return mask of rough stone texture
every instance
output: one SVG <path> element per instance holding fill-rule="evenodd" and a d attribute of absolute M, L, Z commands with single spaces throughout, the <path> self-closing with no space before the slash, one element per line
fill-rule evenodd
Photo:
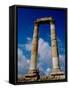
<path fill-rule="evenodd" d="M 38 48 L 38 24 L 35 23 L 34 30 L 33 38 L 32 45 L 31 58 L 30 66 L 30 70 L 36 70 L 37 66 L 37 60 Z"/>
<path fill-rule="evenodd" d="M 33 38 L 32 45 L 31 58 L 30 66 L 29 71 L 29 73 L 25 76 L 25 80 L 31 80 L 32 81 L 40 79 L 39 78 L 39 72 L 37 70 L 37 61 L 38 47 L 38 24 L 35 23 L 34 30 Z"/>
<path fill-rule="evenodd" d="M 40 24 L 43 23 L 50 23 L 50 21 L 53 21 L 53 17 L 45 17 L 43 18 L 38 18 L 35 22 Z"/>
<path fill-rule="evenodd" d="M 58 48 L 56 36 L 55 26 L 55 22 L 53 18 L 54 17 L 44 17 L 46 18 L 41 18 L 36 20 L 35 22 L 34 31 L 32 44 L 31 59 L 29 71 L 29 73 L 23 77 L 18 80 L 23 82 L 34 81 L 38 81 L 53 80 L 60 80 L 65 79 L 65 75 L 64 72 L 61 71 L 59 65 L 59 61 Z M 40 78 L 39 73 L 39 71 L 37 69 L 37 61 L 38 47 L 38 25 L 42 23 L 50 23 L 51 33 L 51 43 L 52 57 L 52 64 L 53 68 L 52 66 L 52 71 L 49 76 L 45 76 Z"/>
<path fill-rule="evenodd" d="M 25 82 L 36 81 L 40 81 L 38 82 L 43 81 L 47 81 L 51 80 L 49 81 L 54 80 L 54 81 L 57 80 L 64 80 L 65 79 L 65 75 L 63 74 L 64 75 L 60 74 L 58 75 L 56 74 L 54 75 L 44 76 L 40 78 L 37 79 L 37 77 L 33 78 L 35 77 L 27 76 L 29 77 L 25 76 L 21 78 L 17 80 L 19 81 L 17 82 Z"/>
<path fill-rule="evenodd" d="M 40 78 L 39 73 L 37 70 L 30 70 L 29 72 L 25 77 L 25 79 L 34 80 L 32 81 L 37 80 Z"/>
<path fill-rule="evenodd" d="M 56 24 L 52 21 L 50 25 L 51 31 L 51 44 L 52 56 L 52 69 L 54 70 L 55 69 L 54 73 L 55 71 L 56 73 L 58 70 L 56 69 L 59 69 L 59 60 L 58 49 L 56 36 L 55 25 Z M 56 70 L 57 70 L 57 71 L 56 71 Z"/>
<path fill-rule="evenodd" d="M 50 76 L 56 79 L 65 79 L 65 75 L 64 72 L 59 69 L 53 69 L 52 73 L 50 73 Z"/>

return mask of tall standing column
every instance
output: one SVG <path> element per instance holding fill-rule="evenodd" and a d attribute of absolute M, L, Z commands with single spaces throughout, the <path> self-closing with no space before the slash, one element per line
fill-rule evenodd
<path fill-rule="evenodd" d="M 50 21 L 51 33 L 51 44 L 52 56 L 52 62 L 53 66 L 52 64 L 53 68 L 52 70 L 56 72 L 57 72 L 58 69 L 59 71 L 59 59 L 58 50 L 57 43 L 56 34 L 55 27 L 55 23 L 52 19 L 52 21 Z"/>
<path fill-rule="evenodd" d="M 40 78 L 39 73 L 39 71 L 37 69 L 37 62 L 38 48 L 38 23 L 35 22 L 34 28 L 34 32 L 33 37 L 32 44 L 31 57 L 30 66 L 29 71 L 27 76 L 24 76 L 27 78 L 31 80 L 38 80 Z"/>
<path fill-rule="evenodd" d="M 37 60 L 38 48 L 38 23 L 35 23 L 34 30 L 33 38 L 32 45 L 31 58 L 30 66 L 30 70 L 36 70 L 37 68 Z"/>

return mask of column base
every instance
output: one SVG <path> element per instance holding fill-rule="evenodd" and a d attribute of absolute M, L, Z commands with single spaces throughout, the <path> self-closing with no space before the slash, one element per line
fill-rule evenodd
<path fill-rule="evenodd" d="M 64 72 L 62 71 L 58 68 L 59 69 L 53 69 L 51 73 L 51 75 L 53 75 L 58 74 L 56 75 L 62 74 L 63 76 Z"/>
<path fill-rule="evenodd" d="M 28 74 L 26 75 L 25 76 L 25 80 L 34 81 L 38 80 L 40 78 L 39 73 L 37 70 L 30 70 Z"/>
<path fill-rule="evenodd" d="M 53 69 L 50 75 L 52 77 L 56 80 L 65 79 L 65 75 L 64 72 L 59 69 Z"/>

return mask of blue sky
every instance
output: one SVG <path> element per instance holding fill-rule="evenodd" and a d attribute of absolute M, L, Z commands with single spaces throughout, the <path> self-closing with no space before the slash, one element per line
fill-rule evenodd
<path fill-rule="evenodd" d="M 63 10 L 58 10 L 48 9 L 44 9 L 28 8 L 18 8 L 18 75 L 21 76 L 27 73 L 29 68 L 30 62 L 31 52 L 32 40 L 34 28 L 34 21 L 38 18 L 44 17 L 53 16 L 55 20 L 56 30 L 57 36 L 58 46 L 59 56 L 60 62 L 60 66 L 62 70 L 65 70 L 65 44 L 64 46 L 65 40 L 65 31 L 66 33 L 65 26 L 65 11 Z M 40 71 L 47 75 L 50 71 L 51 72 L 52 63 L 51 52 L 50 34 L 50 25 L 48 24 L 41 24 L 39 27 L 39 40 L 38 55 L 38 63 L 37 67 L 40 68 Z M 43 47 L 40 46 L 44 45 L 43 46 Z M 44 53 L 41 52 L 43 51 Z"/>

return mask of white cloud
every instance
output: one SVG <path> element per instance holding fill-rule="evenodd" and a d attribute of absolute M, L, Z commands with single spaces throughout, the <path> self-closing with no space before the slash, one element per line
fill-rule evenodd
<path fill-rule="evenodd" d="M 29 37 L 27 37 L 27 41 L 31 41 L 31 38 Z"/>
<path fill-rule="evenodd" d="M 23 52 L 19 47 L 18 49 L 18 77 L 19 77 L 27 73 L 29 66 L 29 61 L 25 56 L 23 53 Z"/>
<path fill-rule="evenodd" d="M 32 39 L 29 37 L 27 37 L 27 43 L 25 44 L 25 48 L 27 51 L 31 51 L 32 45 Z"/>
<path fill-rule="evenodd" d="M 27 43 L 25 46 L 25 48 L 27 51 L 31 51 L 32 44 L 31 43 Z"/>
<path fill-rule="evenodd" d="M 50 47 L 48 42 L 45 41 L 41 38 L 39 38 L 38 44 L 39 42 L 38 47 L 38 55 L 39 55 L 41 59 L 45 60 L 47 58 L 48 59 L 51 55 L 51 47 Z M 27 43 L 25 44 L 25 48 L 27 51 L 31 51 L 32 49 L 32 42 L 31 38 L 28 37 L 27 39 Z"/>
<path fill-rule="evenodd" d="M 65 61 L 65 55 L 59 55 L 59 59 L 62 61 Z"/>
<path fill-rule="evenodd" d="M 57 39 L 58 45 L 59 49 L 58 47 L 59 53 L 63 53 L 64 55 L 65 51 L 65 47 L 64 49 L 65 45 L 63 43 L 65 42 L 61 43 L 63 42 L 58 38 Z"/>
<path fill-rule="evenodd" d="M 39 55 L 42 60 L 45 60 L 49 58 L 50 56 L 51 58 L 51 47 L 50 47 L 48 42 L 45 41 L 41 38 L 39 38 L 39 39 L 38 52 Z"/>
<path fill-rule="evenodd" d="M 60 65 L 61 70 L 65 71 L 65 55 L 59 55 L 59 59 Z"/>
<path fill-rule="evenodd" d="M 23 58 L 24 61 L 26 59 L 24 55 L 23 54 L 22 50 L 18 48 L 18 61 L 21 62 Z"/>
<path fill-rule="evenodd" d="M 52 63 L 51 52 L 51 47 L 47 41 L 43 41 L 45 40 L 41 38 L 39 38 L 38 44 L 39 42 L 38 47 L 38 62 L 37 66 L 39 69 L 41 71 L 47 75 L 51 72 Z M 22 50 L 20 49 L 18 49 L 18 66 L 20 71 L 20 69 L 24 70 L 28 70 L 29 69 L 30 61 L 24 54 Z M 23 45 L 23 47 L 26 51 L 30 51 L 31 53 L 32 45 L 32 40 L 29 36 L 27 39 L 27 43 Z M 63 68 L 64 68 L 65 60 L 65 56 L 60 54 L 59 56 L 60 64 L 62 65 L 63 64 L 63 66 L 60 67 Z M 30 57 L 31 57 L 31 56 L 30 55 Z"/>
<path fill-rule="evenodd" d="M 51 68 L 47 68 L 45 72 L 46 75 L 49 75 L 51 72 Z"/>

